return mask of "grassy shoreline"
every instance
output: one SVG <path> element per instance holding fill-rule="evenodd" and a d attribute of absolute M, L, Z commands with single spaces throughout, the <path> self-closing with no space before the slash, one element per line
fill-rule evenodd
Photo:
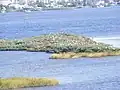
<path fill-rule="evenodd" d="M 89 52 L 77 53 L 71 52 L 59 53 L 55 53 L 51 55 L 50 59 L 63 59 L 76 58 L 86 57 L 91 58 L 97 58 L 109 56 L 120 56 L 120 51 L 114 51 L 110 52 Z"/>
<path fill-rule="evenodd" d="M 59 82 L 55 79 L 40 78 L 29 78 L 15 77 L 16 78 L 12 78 L 0 79 L 0 90 L 10 89 L 21 88 L 36 87 L 50 86 L 54 86 L 59 84 Z"/>

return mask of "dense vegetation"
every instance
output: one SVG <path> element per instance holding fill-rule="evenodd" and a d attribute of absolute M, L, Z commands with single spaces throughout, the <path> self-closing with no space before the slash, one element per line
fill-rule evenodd
<path fill-rule="evenodd" d="M 116 50 L 114 49 L 109 45 L 101 43 L 98 43 L 94 41 L 89 38 L 82 36 L 78 36 L 70 34 L 60 33 L 57 34 L 49 34 L 43 35 L 36 37 L 26 38 L 19 40 L 5 40 L 1 39 L 0 42 L 0 50 L 18 50 L 35 51 L 52 52 L 52 53 L 67 52 L 102 52 L 108 50 Z"/>
<path fill-rule="evenodd" d="M 21 88 L 31 87 L 42 86 L 54 86 L 58 84 L 58 81 L 54 79 L 40 78 L 9 78 L 5 79 L 0 79 L 0 90 L 8 89 Z"/>
<path fill-rule="evenodd" d="M 106 44 L 102 43 L 98 43 L 87 37 L 74 35 L 72 34 L 60 33 L 56 33 L 58 34 L 47 34 L 36 37 L 27 38 L 16 40 L 5 40 L 1 39 L 0 42 L 0 50 L 6 51 L 19 50 L 39 52 L 47 52 L 52 53 L 56 53 L 58 54 L 53 54 L 51 58 L 67 58 L 84 57 L 92 57 L 107 56 L 120 55 L 120 49 L 118 48 L 114 48 L 113 46 Z"/>

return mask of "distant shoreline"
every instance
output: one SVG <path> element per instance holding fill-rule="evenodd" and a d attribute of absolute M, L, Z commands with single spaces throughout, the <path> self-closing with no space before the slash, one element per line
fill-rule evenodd
<path fill-rule="evenodd" d="M 44 11 L 57 10 L 72 10 L 76 9 L 89 8 L 106 8 L 104 7 L 92 7 L 88 6 L 84 6 L 82 7 L 68 7 L 54 8 L 40 8 L 42 9 L 36 8 L 25 8 L 18 10 L 20 9 L 16 10 L 8 10 L 10 9 L 6 10 L 8 9 L 4 10 L 0 10 L 0 13 L 15 12 L 27 12 L 40 11 Z M 106 7 L 110 7 L 112 6 L 108 6 Z M 120 5 L 115 5 L 118 6 Z"/>

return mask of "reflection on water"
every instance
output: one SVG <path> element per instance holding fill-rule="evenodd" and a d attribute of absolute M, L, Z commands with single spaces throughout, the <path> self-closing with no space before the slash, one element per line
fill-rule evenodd
<path fill-rule="evenodd" d="M 104 37 L 100 38 L 96 38 L 92 39 L 95 40 L 95 41 L 104 43 L 112 45 L 115 47 L 120 47 L 120 37 L 107 37 L 103 38 Z"/>

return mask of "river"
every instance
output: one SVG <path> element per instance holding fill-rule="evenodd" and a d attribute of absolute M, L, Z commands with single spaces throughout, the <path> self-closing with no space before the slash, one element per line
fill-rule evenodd
<path fill-rule="evenodd" d="M 51 87 L 37 87 L 33 88 L 17 89 L 15 90 L 120 90 L 120 56 L 107 57 L 95 58 L 81 58 L 75 59 L 59 60 L 55 60 L 49 59 L 50 54 L 48 54 L 41 52 L 35 52 L 13 51 L 0 51 L 0 77 L 6 78 L 7 77 L 46 77 L 55 78 L 59 80 L 60 84 L 56 86 Z M 120 7 L 115 6 L 117 7 L 97 8 L 86 8 L 71 10 L 60 10 L 32 12 L 28 13 L 20 12 L 16 12 L 0 14 L 0 38 L 3 39 L 15 39 L 28 37 L 42 35 L 40 34 L 56 33 L 63 32 L 67 33 L 71 33 L 79 35 L 85 35 L 92 38 L 97 41 L 113 44 L 115 46 L 119 46 L 120 44 L 119 40 L 120 30 Z"/>

